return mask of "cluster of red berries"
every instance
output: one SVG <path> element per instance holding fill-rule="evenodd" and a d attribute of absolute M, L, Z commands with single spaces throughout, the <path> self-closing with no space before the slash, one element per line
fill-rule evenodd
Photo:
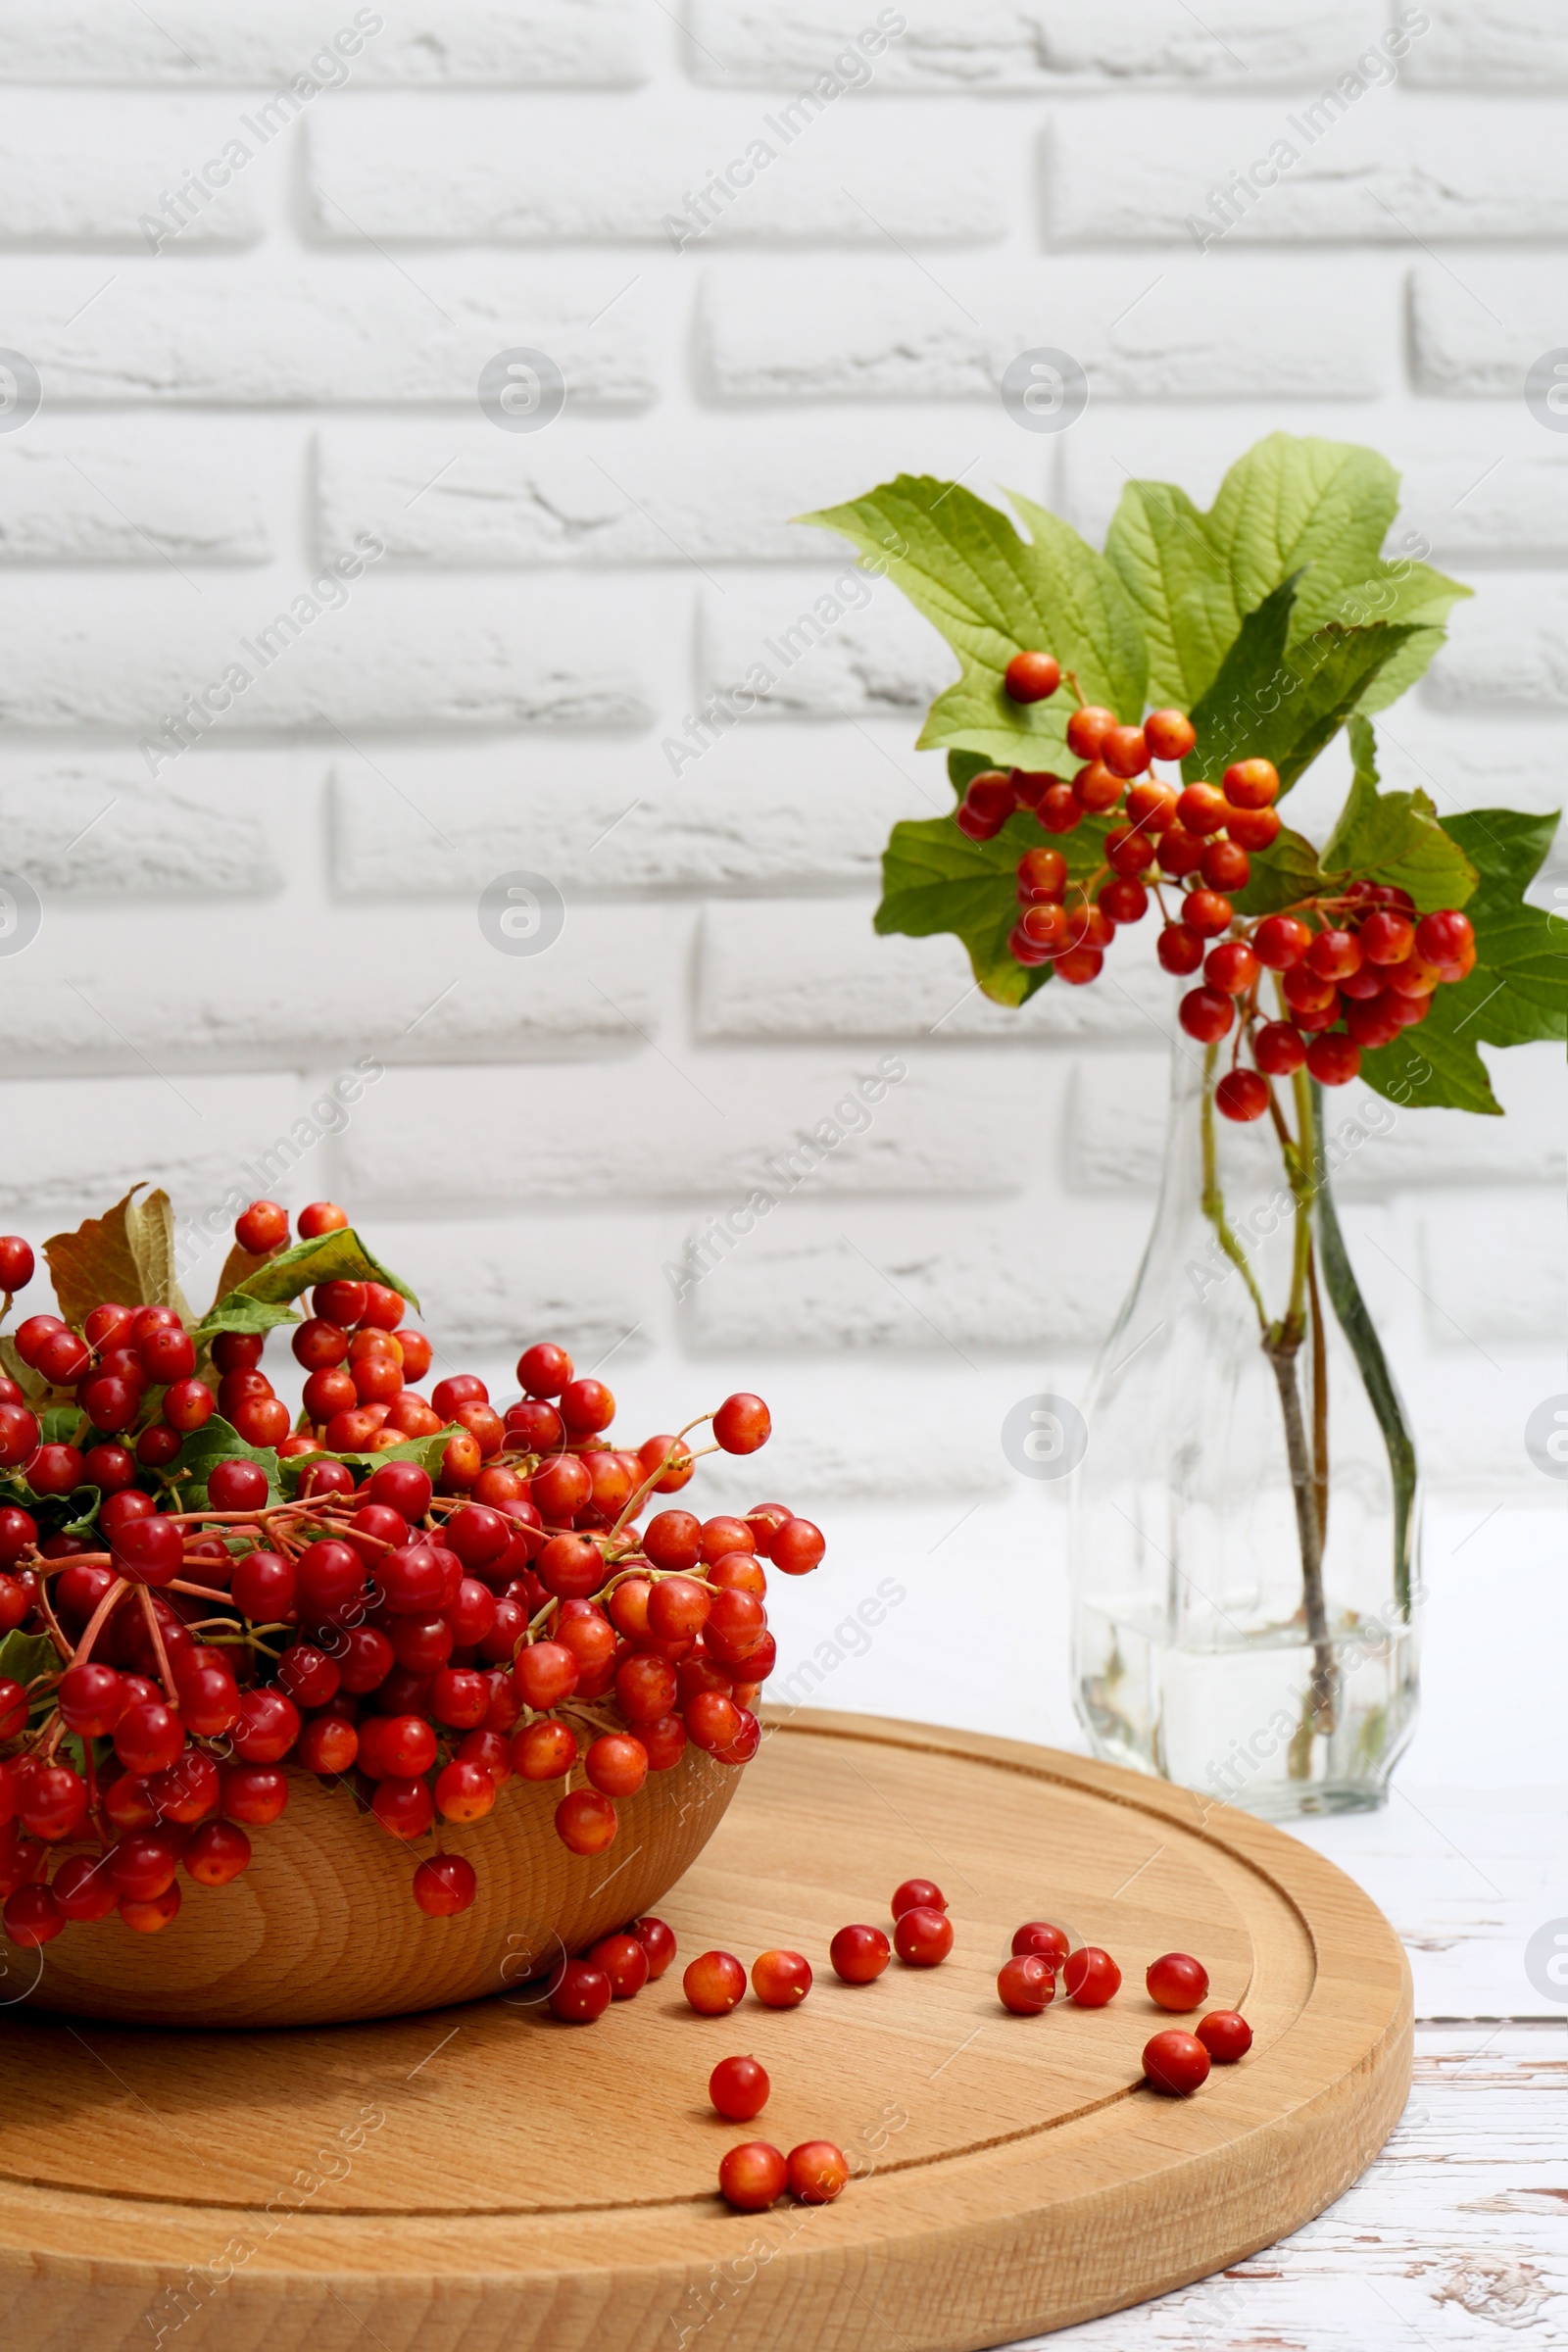
<path fill-rule="evenodd" d="M 212 1380 L 198 1377 L 198 1343 L 172 1307 L 101 1302 L 85 1316 L 79 1333 L 54 1314 L 29 1315 L 18 1328 L 14 1342 L 23 1362 L 81 1410 L 80 1442 L 40 1446 L 36 1417 L 27 1413 L 15 1383 L 8 1384 L 0 1416 L 0 1468 L 22 1467 L 37 1496 L 66 1496 L 84 1483 L 110 1494 L 176 1462 L 184 1441 L 219 1413 L 248 1445 L 293 1454 L 383 1450 L 457 1422 L 444 1485 L 472 1485 L 484 1456 L 479 1438 L 470 1445 L 461 1398 L 448 1418 L 423 1399 L 403 1392 L 405 1376 L 422 1378 L 433 1352 L 425 1335 L 401 1326 L 406 1303 L 400 1293 L 376 1282 L 336 1281 L 317 1287 L 313 1318 L 294 1332 L 294 1353 L 308 1373 L 302 1428 L 260 1366 L 265 1337 L 225 1330 L 210 1346 Z M 288 1215 L 276 1202 L 253 1202 L 236 1223 L 236 1238 L 250 1253 L 265 1257 L 288 1244 Z M 34 1253 L 19 1236 L 0 1239 L 0 1286 L 9 1296 L 31 1280 Z M 347 1227 L 347 1213 L 333 1203 L 314 1203 L 299 1214 L 301 1241 Z M 492 1440 L 497 1416 L 486 1412 L 478 1424 L 484 1441 Z"/>
<path fill-rule="evenodd" d="M 694 1745 L 727 1766 L 747 1762 L 761 1740 L 754 1703 L 776 1659 L 765 1607 L 766 1562 L 793 1576 L 814 1569 L 826 1548 L 820 1531 L 777 1502 L 706 1521 L 675 1507 L 634 1524 L 646 1499 L 685 1488 L 703 1451 L 755 1452 L 771 1433 L 763 1400 L 736 1394 L 711 1414 L 713 1446 L 687 1445 L 696 1423 L 628 1450 L 612 1445 L 614 1396 L 552 1343 L 526 1348 L 516 1368 L 524 1396 L 502 1414 L 472 1374 L 440 1381 L 427 1402 L 402 1387 L 426 1340 L 388 1328 L 399 1295 L 373 1283 L 319 1285 L 293 1347 L 310 1371 L 299 1428 L 259 1372 L 262 1337 L 220 1333 L 207 1365 L 172 1308 L 99 1304 L 76 1334 L 57 1316 L 30 1316 L 16 1334 L 19 1356 L 81 1414 L 71 1443 L 47 1443 L 17 1383 L 0 1380 L 0 1462 L 19 1500 L 0 1507 L 0 1634 L 21 1630 L 49 1643 L 49 1664 L 25 1683 L 0 1678 L 0 1917 L 12 1942 L 32 1945 L 116 1909 L 132 1928 L 154 1933 L 179 1910 L 178 1867 L 199 1884 L 224 1885 L 250 1863 L 249 1829 L 276 1820 L 289 1798 L 285 1761 L 352 1787 L 382 1827 L 405 1841 L 486 1817 L 508 1779 L 565 1783 L 554 1824 L 571 1852 L 600 1854 L 617 1835 L 617 1805 Z M 267 1468 L 247 1453 L 206 1459 L 206 1507 L 182 1508 L 191 1479 L 171 1399 L 189 1433 L 219 1415 L 305 1462 L 294 1500 L 274 1503 Z M 471 1863 L 437 1847 L 414 1872 L 415 1900 L 431 1917 L 466 1910 L 477 1888 Z M 371 1413 L 365 1453 L 448 1432 L 436 1480 L 414 1459 L 346 1462 Z M 242 1247 L 287 1242 L 285 1212 L 262 1201 L 237 1222 Z M 390 1393 L 346 1407 L 311 1388 L 325 1377 L 363 1384 L 368 1369 Z M 0 1237 L 0 1280 L 10 1292 L 32 1275 L 26 1243 Z M 343 1210 L 321 1203 L 301 1218 L 318 1233 L 347 1227 Z M 83 1531 L 84 1487 L 99 1491 L 91 1532 Z M 141 1418 L 134 1449 L 116 1441 Z"/>
<path fill-rule="evenodd" d="M 998 1974 L 998 1994 L 1004 2008 L 1017 2015 L 1039 2015 L 1054 2000 L 1058 1972 L 1068 1997 L 1079 2007 L 1104 2007 L 1121 1988 L 1121 1972 L 1111 1955 L 1098 1946 L 1070 1948 L 1066 1932 L 1051 1923 L 1031 1922 L 1017 1929 L 1012 1939 L 1012 1955 Z M 1245 2055 L 1252 2042 L 1251 2029 L 1237 2011 L 1215 2011 L 1204 2017 L 1194 2034 L 1170 2029 L 1153 2035 L 1142 2052 L 1146 2078 L 1152 2087 L 1175 2095 L 1189 2095 L 1205 2082 L 1211 2063 L 1233 2064 Z M 1186 1954 L 1168 1953 L 1152 1962 L 1146 1974 L 1146 1988 L 1157 2008 L 1185 2014 L 1200 2007 L 1209 1990 L 1209 1978 L 1201 1963 Z"/>
<path fill-rule="evenodd" d="M 1136 727 L 1082 700 L 1066 724 L 1067 747 L 1083 762 L 1069 780 L 1048 772 L 986 770 L 971 779 L 955 819 L 970 840 L 991 840 L 1017 809 L 1028 809 L 1048 833 L 1065 835 L 1089 813 L 1124 812 L 1104 837 L 1104 863 L 1085 884 L 1069 886 L 1063 854 L 1046 846 L 1025 851 L 1015 870 L 1020 914 L 1007 943 L 1015 960 L 1080 986 L 1098 978 L 1116 927 L 1141 920 L 1154 899 L 1165 921 L 1156 948 L 1164 969 L 1184 977 L 1203 967 L 1203 984 L 1185 995 L 1179 1012 L 1185 1030 L 1207 1045 L 1237 1029 L 1236 1053 L 1215 1097 L 1224 1115 L 1243 1121 L 1263 1115 L 1269 1101 L 1267 1078 L 1305 1067 L 1321 1084 L 1345 1084 L 1356 1074 L 1361 1051 L 1391 1044 L 1401 1029 L 1424 1020 L 1437 985 L 1465 978 L 1476 960 L 1472 925 L 1457 909 L 1430 913 L 1419 920 L 1408 893 L 1359 880 L 1254 922 L 1236 918 L 1233 900 L 1250 879 L 1250 855 L 1268 848 L 1280 833 L 1278 771 L 1266 759 L 1245 759 L 1226 767 L 1220 785 L 1161 781 L 1152 763 L 1184 760 L 1198 740 L 1189 716 L 1173 709 L 1153 710 Z M 1004 686 L 1013 701 L 1032 704 L 1055 692 L 1063 674 L 1051 655 L 1023 652 L 1006 666 Z M 1257 994 L 1265 971 L 1279 973 L 1285 1018 L 1261 1015 Z M 1254 1068 L 1239 1065 L 1242 1040 L 1250 1043 Z"/>
<path fill-rule="evenodd" d="M 1157 944 L 1164 968 L 1184 975 L 1203 965 L 1203 982 L 1184 995 L 1177 1010 L 1181 1025 L 1196 1040 L 1212 1046 L 1236 1029 L 1232 1065 L 1215 1086 L 1216 1105 L 1231 1120 L 1246 1122 L 1263 1116 L 1271 1100 L 1268 1079 L 1305 1069 L 1322 1085 L 1345 1085 L 1357 1074 L 1362 1051 L 1389 1046 L 1401 1031 L 1427 1018 L 1436 987 L 1467 978 L 1477 959 L 1473 928 L 1464 912 L 1446 908 L 1418 917 L 1413 900 L 1397 887 L 1352 881 L 1335 893 L 1236 927 L 1233 935 L 1207 950 L 1189 922 L 1169 925 Z M 1266 1018 L 1257 1000 L 1265 971 L 1277 974 L 1282 1017 Z M 1248 1068 L 1238 1058 L 1245 1039 L 1254 1066 Z"/>

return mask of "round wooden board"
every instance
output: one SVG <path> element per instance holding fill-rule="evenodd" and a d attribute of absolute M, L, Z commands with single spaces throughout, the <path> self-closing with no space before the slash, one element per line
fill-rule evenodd
<path fill-rule="evenodd" d="M 1312 2216 L 1354 2180 L 1395 2125 L 1410 2083 L 1411 1987 L 1401 1949 L 1381 1915 L 1343 1874 L 1278 1831 L 1168 1786 L 1045 1749 L 877 1720 L 796 1715 L 772 1734 L 704 1856 L 661 1907 L 681 1942 L 672 1972 L 591 2029 L 557 2025 L 528 1993 L 361 2026 L 228 2034 L 157 2033 L 11 2011 L 0 2043 L 0 2338 L 11 2352 L 99 2352 L 172 2344 L 180 2352 L 920 2352 L 993 2345 L 1145 2299 L 1239 2259 Z M 1187 2101 L 1163 2100 L 1141 2083 L 1140 2049 L 1164 2019 L 1142 1986 L 1147 1963 L 1170 1948 L 1194 1951 L 1211 1971 L 1211 2005 L 1244 2005 L 1256 2034 L 1252 2053 Z M 1023 1919 L 1052 1918 L 1118 1957 L 1124 1988 L 1108 2009 L 1082 2012 L 1061 1998 L 1036 2020 L 1003 2012 L 993 1980 Z M 843 1986 L 826 1964 L 830 1934 L 851 1919 L 885 1923 L 891 1887 L 911 1873 L 939 1879 L 957 1931 L 952 1958 L 935 1972 L 894 1966 L 872 1986 Z M 738 2138 L 837 2139 L 858 2175 L 837 2205 L 739 2216 L 713 2193 L 718 2157 Z M 750 1960 L 771 1943 L 804 1949 L 818 1973 L 803 2008 L 700 2019 L 682 2001 L 680 1967 L 712 1944 Z M 707 2075 L 717 2058 L 747 2049 L 764 2060 L 775 2087 L 756 2125 L 724 2125 L 706 2105 Z"/>

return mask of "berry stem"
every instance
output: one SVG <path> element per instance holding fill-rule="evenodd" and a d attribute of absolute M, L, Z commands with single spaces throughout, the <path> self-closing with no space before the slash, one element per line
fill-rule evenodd
<path fill-rule="evenodd" d="M 90 1618 L 76 1646 L 73 1663 L 79 1664 L 86 1662 L 104 1625 L 129 1588 L 128 1579 L 120 1576 L 105 1594 Z"/>
<path fill-rule="evenodd" d="M 667 1452 L 656 1469 L 648 1474 L 642 1483 L 631 1494 L 608 1533 L 612 1539 L 627 1522 L 635 1516 L 643 1501 L 668 1470 L 682 1448 L 682 1442 L 690 1431 L 711 1421 L 712 1413 L 706 1413 L 696 1417 L 676 1434 Z M 716 1446 L 700 1449 L 704 1453 L 714 1451 Z M 691 1459 L 699 1458 L 698 1453 L 692 1452 Z"/>
<path fill-rule="evenodd" d="M 150 1590 L 145 1586 L 139 1586 L 137 1590 L 143 1616 L 146 1623 L 159 1670 L 160 1680 L 171 1707 L 177 1710 L 178 1701 L 169 1661 Z"/>
<path fill-rule="evenodd" d="M 1269 1105 L 1296 1206 L 1291 1286 L 1285 1315 L 1271 1321 L 1248 1259 L 1227 1219 L 1218 1178 L 1212 1091 L 1217 1045 L 1206 1049 L 1200 1106 L 1202 1153 L 1202 1206 L 1225 1252 L 1243 1276 L 1259 1320 L 1261 1341 L 1279 1392 L 1302 1568 L 1303 1611 L 1314 1660 L 1308 1706 L 1313 1728 L 1325 1738 L 1336 1728 L 1337 1671 L 1327 1619 L 1322 1571 L 1328 1496 L 1326 1346 L 1312 1247 L 1311 1208 L 1317 1190 L 1314 1168 L 1315 1129 L 1309 1080 L 1303 1068 L 1293 1077 L 1298 1133 L 1293 1138 L 1270 1086 Z M 1297 1358 L 1311 1328 L 1313 1439 L 1308 1442 L 1297 1373 Z M 1302 1746 L 1298 1777 L 1305 1777 L 1308 1759 Z M 1298 1750 L 1292 1748 L 1292 1770 L 1297 1770 Z"/>
<path fill-rule="evenodd" d="M 1223 1251 L 1241 1273 L 1255 1309 L 1266 1343 L 1269 1326 L 1265 1305 L 1247 1256 L 1228 1222 L 1218 1180 L 1213 1093 L 1213 1077 L 1218 1049 L 1217 1044 L 1210 1044 L 1205 1050 L 1200 1104 L 1202 1162 L 1201 1209 L 1213 1224 Z"/>
<path fill-rule="evenodd" d="M 73 1660 L 73 1646 L 60 1625 L 49 1600 L 45 1579 L 39 1579 L 37 1592 L 37 1604 L 59 1654 L 69 1663 Z"/>

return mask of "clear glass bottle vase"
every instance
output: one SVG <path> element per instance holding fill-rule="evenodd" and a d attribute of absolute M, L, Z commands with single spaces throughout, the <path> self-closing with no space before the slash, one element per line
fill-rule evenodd
<path fill-rule="evenodd" d="M 1152 1233 L 1132 1291 L 1097 1364 L 1087 1403 L 1088 1447 L 1075 1479 L 1071 1558 L 1075 1699 L 1096 1752 L 1271 1817 L 1375 1807 L 1414 1728 L 1418 1696 L 1419 1505 L 1414 1448 L 1396 1387 L 1349 1264 L 1331 1196 L 1332 1170 L 1395 1113 L 1375 1098 L 1339 1118 L 1326 1142 L 1321 1092 L 1304 1074 L 1273 1083 L 1269 1115 L 1241 1125 L 1217 1113 L 1212 1092 L 1231 1055 L 1178 1039 L 1162 1186 Z"/>

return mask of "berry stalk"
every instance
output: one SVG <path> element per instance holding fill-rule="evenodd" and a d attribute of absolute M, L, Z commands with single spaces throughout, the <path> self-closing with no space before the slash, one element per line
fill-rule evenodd
<path fill-rule="evenodd" d="M 1303 1613 L 1314 1663 L 1306 1709 L 1313 1731 L 1327 1738 L 1337 1720 L 1338 1674 L 1329 1631 L 1322 1569 L 1328 1502 L 1326 1347 L 1310 1222 L 1317 1188 L 1313 1173 L 1316 1132 L 1310 1088 L 1304 1068 L 1293 1074 L 1298 1132 L 1293 1137 L 1270 1086 L 1269 1105 L 1295 1205 L 1291 1285 L 1284 1314 L 1271 1319 L 1246 1253 L 1229 1222 L 1218 1178 L 1214 1110 L 1217 1045 L 1210 1045 L 1205 1054 L 1200 1110 L 1203 1212 L 1213 1225 L 1222 1250 L 1241 1272 L 1258 1319 L 1261 1348 L 1268 1359 L 1279 1396 L 1302 1570 Z M 1310 1339 L 1312 1424 L 1310 1439 L 1303 1412 L 1297 1368 L 1301 1347 Z"/>

